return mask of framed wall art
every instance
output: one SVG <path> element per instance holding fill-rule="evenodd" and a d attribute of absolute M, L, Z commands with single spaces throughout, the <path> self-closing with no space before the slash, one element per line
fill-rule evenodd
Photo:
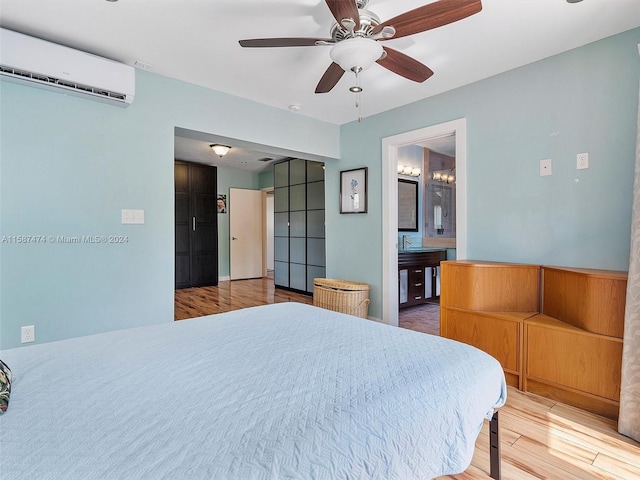
<path fill-rule="evenodd" d="M 367 213 L 367 179 L 368 167 L 342 171 L 340 171 L 340 214 L 355 213 Z"/>

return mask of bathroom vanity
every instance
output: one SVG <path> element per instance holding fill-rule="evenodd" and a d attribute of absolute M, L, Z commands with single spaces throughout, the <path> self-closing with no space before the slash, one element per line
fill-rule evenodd
<path fill-rule="evenodd" d="M 412 248 L 398 250 L 399 309 L 438 300 L 440 293 L 440 262 L 446 259 L 446 250 L 430 248 Z"/>

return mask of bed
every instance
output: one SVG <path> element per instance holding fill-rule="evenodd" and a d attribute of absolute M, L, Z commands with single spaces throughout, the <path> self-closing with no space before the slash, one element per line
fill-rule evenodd
<path fill-rule="evenodd" d="M 506 401 L 506 385 L 500 363 L 478 349 L 446 339 L 394 327 L 298 303 L 280 303 L 178 322 L 124 330 L 6 350 L 0 356 L 11 369 L 13 378 L 9 408 L 0 418 L 0 478 L 5 479 L 306 479 L 427 479 L 463 471 L 469 466 L 481 426 Z"/>

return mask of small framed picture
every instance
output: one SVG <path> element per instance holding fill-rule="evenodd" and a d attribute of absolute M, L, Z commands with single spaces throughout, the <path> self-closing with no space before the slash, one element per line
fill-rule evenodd
<path fill-rule="evenodd" d="M 363 168 L 348 170 L 340 172 L 340 214 L 355 213 L 367 213 L 367 181 L 368 167 Z"/>
<path fill-rule="evenodd" d="M 217 212 L 219 213 L 226 214 L 227 212 L 227 195 L 225 194 L 218 194 L 217 199 Z"/>

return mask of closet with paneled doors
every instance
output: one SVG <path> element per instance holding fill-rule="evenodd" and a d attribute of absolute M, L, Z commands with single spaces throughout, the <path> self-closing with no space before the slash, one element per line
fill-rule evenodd
<path fill-rule="evenodd" d="M 217 212 L 217 167 L 208 166 L 175 160 L 174 172 L 175 202 L 175 289 L 195 287 L 218 285 L 218 235 Z"/>
<path fill-rule="evenodd" d="M 274 282 L 276 287 L 284 288 L 307 293 L 313 293 L 313 278 L 325 277 L 325 214 L 324 163 L 300 159 L 288 159 L 274 164 Z"/>

